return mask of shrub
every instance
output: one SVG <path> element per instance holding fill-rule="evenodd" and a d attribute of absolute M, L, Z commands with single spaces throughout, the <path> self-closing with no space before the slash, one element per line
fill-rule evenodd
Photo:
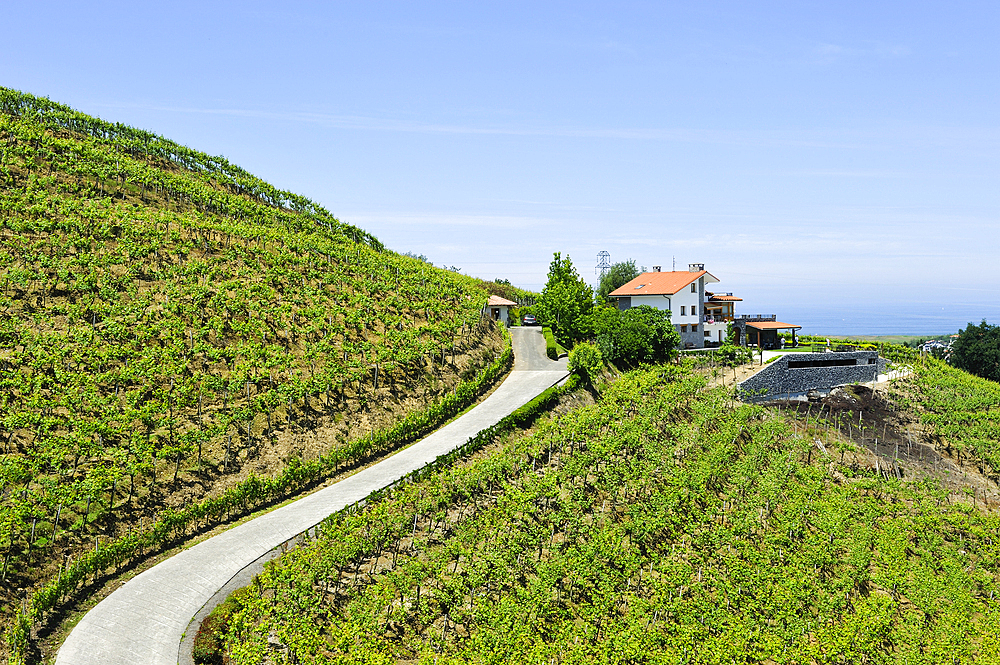
<path fill-rule="evenodd" d="M 737 345 L 735 342 L 735 334 L 732 322 L 727 325 L 727 334 L 724 343 L 713 353 L 716 357 L 721 356 L 724 362 L 729 366 L 735 366 L 745 364 L 753 361 L 753 354 L 749 348 Z"/>
<path fill-rule="evenodd" d="M 248 588 L 237 590 L 218 606 L 203 620 L 194 640 L 193 651 L 193 661 L 201 665 L 221 665 L 223 661 L 224 638 L 232 615 L 241 609 L 243 599 L 248 592 Z"/>
<path fill-rule="evenodd" d="M 558 354 L 557 345 L 551 329 L 544 326 L 542 330 L 546 345 L 546 355 L 553 360 L 558 360 Z"/>
<path fill-rule="evenodd" d="M 736 366 L 753 362 L 753 354 L 749 348 L 734 345 L 727 340 L 715 352 L 717 356 L 721 356 L 726 364 L 730 366 Z"/>
<path fill-rule="evenodd" d="M 226 624 L 223 618 L 212 613 L 203 620 L 194 640 L 193 653 L 193 660 L 200 665 L 220 665 L 222 661 L 223 634 L 226 628 Z"/>
<path fill-rule="evenodd" d="M 597 343 L 604 358 L 618 365 L 635 367 L 643 363 L 661 363 L 671 358 L 675 349 L 680 345 L 680 337 L 670 320 L 670 311 L 658 310 L 645 305 L 641 305 L 622 311 L 609 307 L 601 307 L 594 318 L 594 327 L 597 333 Z"/>
<path fill-rule="evenodd" d="M 586 342 L 580 342 L 569 352 L 568 359 L 568 369 L 577 374 L 589 383 L 593 382 L 600 372 L 603 366 L 603 358 L 599 349 L 593 344 Z"/>

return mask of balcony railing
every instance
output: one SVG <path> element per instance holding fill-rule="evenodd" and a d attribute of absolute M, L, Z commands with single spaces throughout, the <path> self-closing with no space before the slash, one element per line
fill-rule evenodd
<path fill-rule="evenodd" d="M 769 315 L 754 314 L 756 315 L 741 315 L 735 319 L 741 321 L 755 322 L 764 321 L 776 321 L 776 315 L 773 314 Z"/>

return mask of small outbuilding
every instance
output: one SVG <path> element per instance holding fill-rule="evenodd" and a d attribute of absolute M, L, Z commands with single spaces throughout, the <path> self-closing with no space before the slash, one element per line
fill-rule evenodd
<path fill-rule="evenodd" d="M 801 326 L 777 321 L 775 315 L 766 316 L 758 315 L 744 315 L 734 319 L 733 324 L 736 344 L 740 346 L 753 346 L 764 349 L 777 349 L 781 347 L 779 331 L 787 330 L 791 331 L 793 343 L 795 346 L 795 331 L 801 329 Z"/>
<path fill-rule="evenodd" d="M 491 295 L 486 306 L 487 313 L 492 320 L 501 322 L 505 325 L 509 325 L 509 308 L 517 306 L 517 303 L 495 295 Z"/>

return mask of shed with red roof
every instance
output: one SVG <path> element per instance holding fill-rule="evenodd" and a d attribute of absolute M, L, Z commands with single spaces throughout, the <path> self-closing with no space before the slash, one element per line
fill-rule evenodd
<path fill-rule="evenodd" d="M 486 310 L 491 319 L 504 323 L 505 325 L 509 325 L 509 308 L 517 306 L 517 303 L 496 295 L 491 295 L 487 301 Z"/>

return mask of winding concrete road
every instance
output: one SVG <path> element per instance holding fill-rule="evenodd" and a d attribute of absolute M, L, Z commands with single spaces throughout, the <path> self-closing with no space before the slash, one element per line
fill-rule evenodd
<path fill-rule="evenodd" d="M 56 665 L 176 665 L 181 638 L 193 616 L 236 574 L 288 540 L 322 521 L 325 517 L 398 480 L 461 445 L 483 429 L 494 424 L 566 376 L 565 360 L 554 362 L 545 357 L 544 341 L 539 328 L 512 328 L 515 369 L 487 399 L 464 415 L 417 443 L 341 481 L 213 537 L 179 553 L 128 581 L 88 612 L 70 634 L 56 655 Z"/>

